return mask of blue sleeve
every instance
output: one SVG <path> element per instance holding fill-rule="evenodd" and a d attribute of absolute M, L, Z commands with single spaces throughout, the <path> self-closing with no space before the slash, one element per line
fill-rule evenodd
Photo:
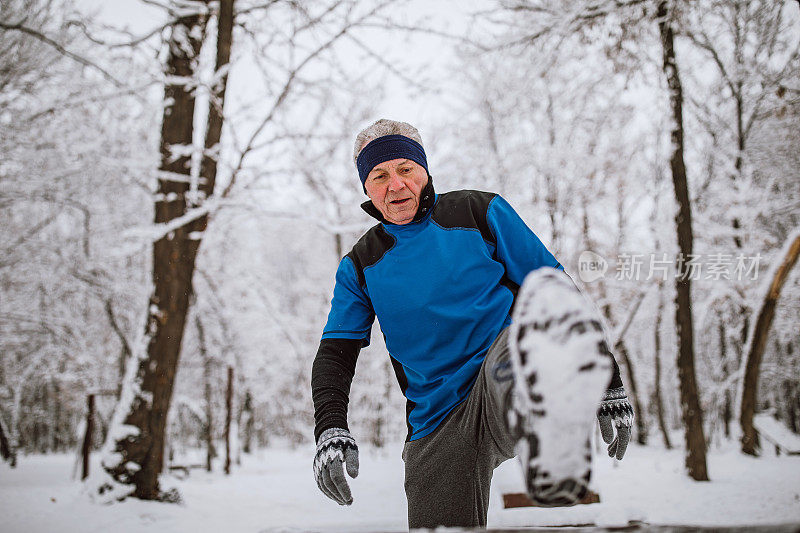
<path fill-rule="evenodd" d="M 333 297 L 327 323 L 323 331 L 322 339 L 362 339 L 362 347 L 368 346 L 370 342 L 370 332 L 375 316 L 370 300 L 359 284 L 353 262 L 349 257 L 345 256 L 341 261 L 337 270 Z"/>
<path fill-rule="evenodd" d="M 507 201 L 498 195 L 491 202 L 487 211 L 487 222 L 496 240 L 496 253 L 499 260 L 505 265 L 508 278 L 516 284 L 521 285 L 526 275 L 532 271 L 545 266 L 564 270 L 562 266 L 548 250 L 536 235 L 530 229 Z"/>

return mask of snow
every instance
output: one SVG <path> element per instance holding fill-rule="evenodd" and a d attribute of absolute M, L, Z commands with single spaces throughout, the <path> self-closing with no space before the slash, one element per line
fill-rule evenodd
<path fill-rule="evenodd" d="M 766 436 L 772 441 L 777 441 L 783 450 L 795 453 L 800 453 L 800 436 L 791 432 L 783 423 L 775 419 L 771 413 L 763 413 L 755 416 L 753 423 L 755 427 L 763 437 Z M 761 449 L 768 450 L 773 446 L 768 442 L 761 442 Z"/>
<path fill-rule="evenodd" d="M 70 478 L 74 455 L 22 456 L 16 469 L 0 465 L 0 507 L 4 533 L 57 531 L 107 532 L 126 533 L 150 528 L 161 532 L 276 531 L 404 531 L 407 526 L 400 442 L 381 450 L 362 445 L 360 476 L 350 481 L 354 496 L 354 505 L 342 508 L 324 497 L 315 486 L 311 465 L 314 449 L 310 444 L 294 450 L 284 447 L 265 448 L 252 455 L 242 454 L 242 466 L 233 466 L 231 476 L 222 475 L 221 463 L 216 463 L 214 473 L 194 469 L 185 480 L 170 478 L 161 483 L 163 488 L 178 487 L 184 500 L 178 505 L 134 500 L 108 505 L 94 503 L 80 490 L 81 484 Z M 740 454 L 732 440 L 726 448 L 709 451 L 710 482 L 694 482 L 684 474 L 683 451 L 631 444 L 625 458 L 620 463 L 603 456 L 595 456 L 592 486 L 600 495 L 601 503 L 560 509 L 520 508 L 503 510 L 500 492 L 522 492 L 522 480 L 517 461 L 507 461 L 495 472 L 489 510 L 489 527 L 513 527 L 596 523 L 608 527 L 627 524 L 628 520 L 642 520 L 651 524 L 674 524 L 716 526 L 800 523 L 800 457 L 786 456 L 754 458 Z"/>

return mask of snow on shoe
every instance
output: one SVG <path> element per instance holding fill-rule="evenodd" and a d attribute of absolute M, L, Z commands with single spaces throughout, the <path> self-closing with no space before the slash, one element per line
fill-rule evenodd
<path fill-rule="evenodd" d="M 519 437 L 516 450 L 521 462 L 529 496 L 540 505 L 549 506 L 573 505 L 579 502 L 587 492 L 591 466 L 590 435 L 597 409 L 610 380 L 612 364 L 599 319 L 593 307 L 580 293 L 564 272 L 550 268 L 541 268 L 528 275 L 519 292 L 515 306 L 509 340 L 510 352 L 515 375 L 515 393 L 509 420 Z"/>

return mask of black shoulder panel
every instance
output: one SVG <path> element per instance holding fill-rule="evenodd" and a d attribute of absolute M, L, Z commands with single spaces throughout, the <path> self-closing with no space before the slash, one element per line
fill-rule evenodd
<path fill-rule="evenodd" d="M 395 244 L 395 238 L 388 233 L 381 224 L 374 226 L 363 235 L 347 255 L 353 261 L 360 286 L 365 287 L 365 280 L 363 272 L 364 268 L 371 266 L 378 262 Z"/>
<path fill-rule="evenodd" d="M 479 230 L 483 239 L 494 244 L 496 240 L 489 227 L 487 219 L 487 213 L 490 202 L 498 195 L 492 193 L 470 190 L 460 190 L 441 194 L 432 214 L 432 219 L 439 225 L 445 228 L 469 228 Z"/>

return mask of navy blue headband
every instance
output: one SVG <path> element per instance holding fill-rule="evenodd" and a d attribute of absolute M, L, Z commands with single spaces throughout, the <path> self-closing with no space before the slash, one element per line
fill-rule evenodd
<path fill-rule="evenodd" d="M 386 161 L 404 158 L 416 162 L 428 171 L 426 155 L 423 147 L 415 141 L 402 135 L 386 135 L 373 140 L 364 147 L 357 158 L 356 164 L 362 185 L 364 184 L 370 171 L 377 165 Z"/>

